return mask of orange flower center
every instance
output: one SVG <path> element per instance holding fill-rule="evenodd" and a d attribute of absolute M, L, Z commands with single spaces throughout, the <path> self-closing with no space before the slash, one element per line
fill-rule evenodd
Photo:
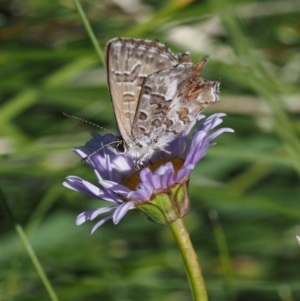
<path fill-rule="evenodd" d="M 170 157 L 168 158 L 164 158 L 160 159 L 154 163 L 150 163 L 142 168 L 148 167 L 152 172 L 153 172 L 159 168 L 160 166 L 170 162 L 173 164 L 173 167 L 176 175 L 184 163 L 184 160 L 177 157 Z M 135 170 L 134 172 L 130 174 L 127 178 L 124 179 L 124 183 L 129 189 L 134 190 L 136 189 L 137 185 L 141 182 L 140 179 L 139 174 L 141 170 Z"/>

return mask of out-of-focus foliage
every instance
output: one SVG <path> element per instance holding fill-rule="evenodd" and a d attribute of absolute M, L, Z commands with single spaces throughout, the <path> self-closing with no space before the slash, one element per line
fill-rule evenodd
<path fill-rule="evenodd" d="M 167 42 L 174 52 L 189 50 L 195 62 L 208 53 L 211 59 L 203 75 L 211 80 L 221 78 L 221 102 L 206 110 L 206 115 L 215 112 L 227 112 L 224 125 L 235 129 L 236 133 L 222 135 L 193 173 L 190 184 L 192 209 L 185 219 L 200 260 L 211 300 L 300 300 L 300 248 L 295 237 L 300 231 L 300 198 L 299 185 L 300 163 L 300 49 L 300 3 L 294 0 L 260 1 L 225 0 L 200 1 L 116 0 L 112 1 L 82 0 L 82 4 L 102 48 L 109 39 L 118 36 L 133 36 Z M 73 1 L 1 0 L 0 5 L 0 149 L 1 154 L 0 185 L 16 218 L 27 230 L 32 245 L 61 300 L 168 301 L 191 300 L 189 289 L 180 255 L 168 228 L 151 223 L 136 212 L 130 212 L 117 227 L 108 222 L 90 237 L 88 233 L 92 223 L 78 227 L 74 225 L 75 216 L 86 209 L 100 207 L 101 203 L 61 187 L 65 176 L 75 174 L 97 183 L 92 171 L 72 153 L 71 147 L 85 144 L 96 127 L 63 117 L 62 111 L 77 115 L 114 131 L 115 123 L 106 83 L 106 73 L 85 31 Z M 0 300 L 49 300 L 48 296 L 17 236 L 7 215 L 2 210 L 0 242 Z M 225 236 L 233 272 L 233 280 L 229 269 L 222 265 L 226 252 L 222 232 Z M 212 223 L 209 217 L 218 212 L 220 224 Z"/>

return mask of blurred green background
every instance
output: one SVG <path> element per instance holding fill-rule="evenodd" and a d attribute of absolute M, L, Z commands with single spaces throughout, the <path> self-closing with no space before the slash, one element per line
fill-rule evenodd
<path fill-rule="evenodd" d="M 235 134 L 225 134 L 217 138 L 218 145 L 211 148 L 192 174 L 190 184 L 192 208 L 189 214 L 184 218 L 202 266 L 210 300 L 282 300 L 287 301 L 300 300 L 300 247 L 295 236 L 300 234 L 300 198 L 299 185 L 300 163 L 300 87 L 300 1 L 285 0 L 279 1 L 202 1 L 180 0 L 173 1 L 149 0 L 81 0 L 82 5 L 100 44 L 103 48 L 109 39 L 119 36 L 128 36 L 159 40 L 167 43 L 174 52 L 189 50 L 195 63 L 205 55 L 210 55 L 210 61 L 202 75 L 211 80 L 221 78 L 221 102 L 207 109 L 204 113 L 226 112 L 223 125 L 235 129 Z M 0 6 L 0 150 L 1 155 L 0 186 L 16 219 L 26 230 L 33 248 L 37 254 L 60 300 L 165 301 L 180 301 L 191 300 L 188 284 L 181 258 L 168 227 L 153 224 L 135 211 L 130 211 L 116 227 L 110 221 L 90 236 L 89 231 L 94 223 L 88 222 L 78 228 L 73 224 L 78 213 L 106 204 L 61 187 L 66 175 L 77 175 L 96 183 L 93 172 L 72 153 L 72 147 L 83 145 L 98 128 L 62 116 L 64 110 L 110 129 L 116 128 L 106 82 L 106 73 L 88 37 L 72 0 L 1 0 Z M 15 231 L 12 222 L 1 204 L 0 263 L 0 300 L 49 300 L 47 293 Z"/>

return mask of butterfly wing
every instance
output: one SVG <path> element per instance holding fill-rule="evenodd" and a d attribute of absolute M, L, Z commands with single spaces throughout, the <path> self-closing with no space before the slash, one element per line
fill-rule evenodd
<path fill-rule="evenodd" d="M 141 40 L 129 38 L 117 38 L 108 42 L 107 47 L 107 74 L 110 93 L 117 123 L 123 140 L 129 144 L 134 140 L 131 129 L 138 104 L 142 84 L 148 76 L 160 70 L 172 67 L 178 64 L 178 57 L 171 53 L 169 49 L 164 45 L 154 41 Z"/>
<path fill-rule="evenodd" d="M 219 100 L 219 81 L 210 81 L 203 79 L 198 76 L 207 61 L 206 57 L 202 61 L 195 65 L 191 63 L 183 63 L 171 68 L 159 71 L 151 75 L 145 80 L 141 90 L 139 102 L 132 128 L 132 132 L 134 137 L 141 142 L 155 144 L 157 148 L 161 149 L 178 135 L 183 132 L 194 119 L 202 109 Z"/>

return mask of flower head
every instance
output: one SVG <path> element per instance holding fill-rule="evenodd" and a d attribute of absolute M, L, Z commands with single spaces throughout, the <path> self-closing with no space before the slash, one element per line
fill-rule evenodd
<path fill-rule="evenodd" d="M 142 169 L 136 170 L 133 158 L 129 153 L 116 153 L 110 148 L 105 146 L 117 139 L 111 134 L 103 136 L 93 133 L 93 137 L 84 147 L 74 148 L 75 153 L 82 158 L 86 158 L 90 154 L 98 150 L 95 154 L 89 157 L 86 161 L 95 173 L 100 185 L 96 186 L 76 176 L 68 176 L 63 185 L 69 188 L 95 198 L 110 202 L 111 206 L 104 207 L 83 212 L 76 218 L 76 224 L 80 225 L 86 221 L 95 219 L 99 214 L 111 212 L 92 227 L 91 233 L 111 218 L 116 225 L 130 209 L 137 209 L 153 221 L 164 224 L 169 224 L 188 213 L 190 206 L 187 190 L 187 185 L 190 174 L 196 165 L 204 156 L 213 139 L 225 132 L 234 132 L 229 128 L 222 128 L 212 132 L 212 130 L 222 122 L 222 118 L 225 114 L 214 114 L 207 118 L 203 115 L 199 115 L 184 133 L 171 142 L 166 149 L 168 152 L 158 151 Z M 189 138 L 188 135 L 199 120 L 204 120 L 196 128 Z"/>

